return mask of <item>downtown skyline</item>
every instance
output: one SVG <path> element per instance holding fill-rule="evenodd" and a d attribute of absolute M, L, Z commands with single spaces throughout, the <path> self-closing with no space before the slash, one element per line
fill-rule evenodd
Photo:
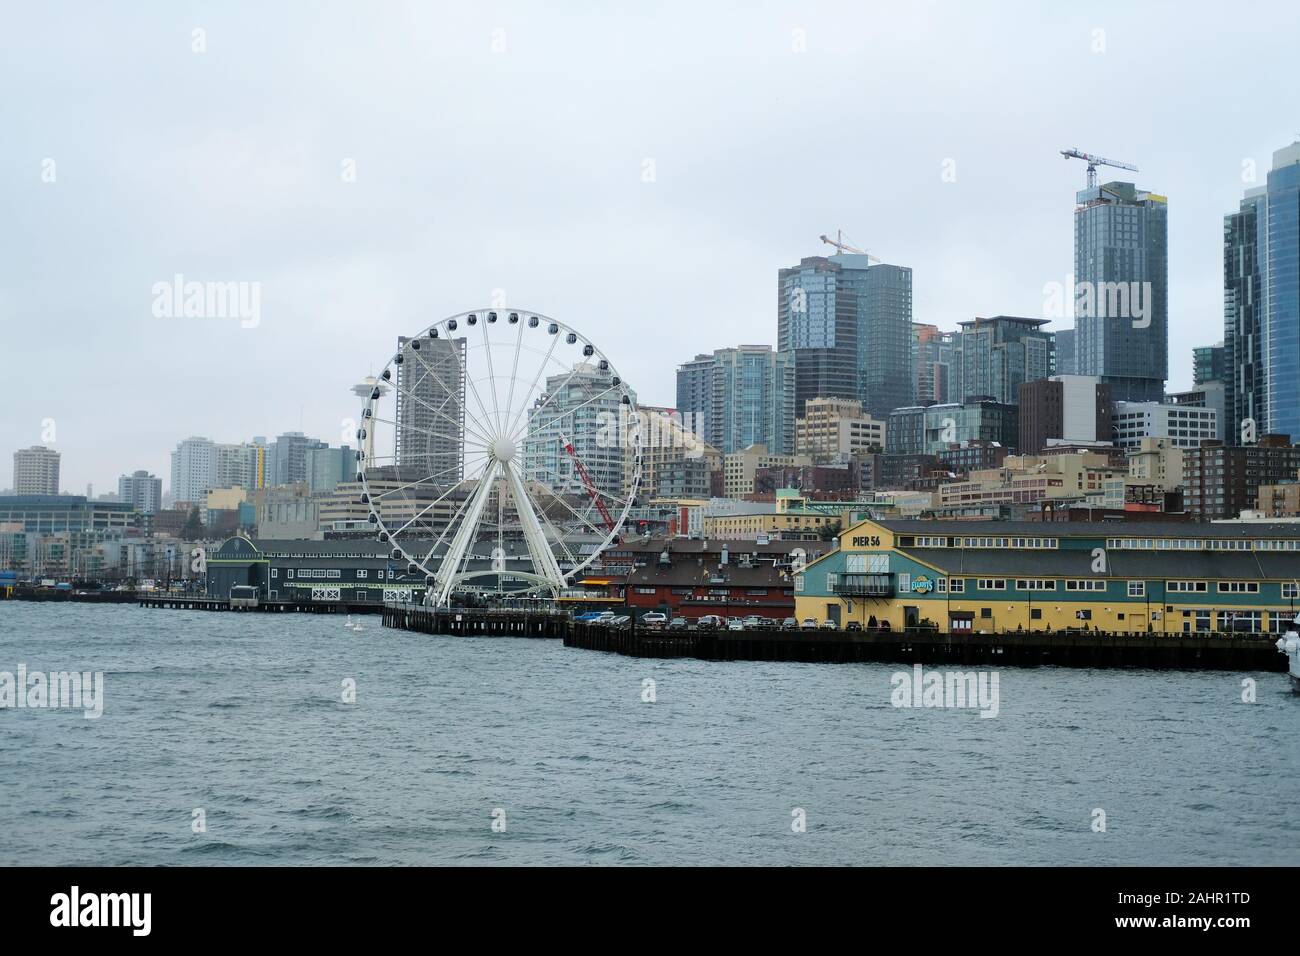
<path fill-rule="evenodd" d="M 359 26 L 344 14 L 324 15 L 309 40 L 295 34 L 292 15 L 270 12 L 253 27 L 246 13 L 154 15 L 138 24 L 88 15 L 70 30 L 41 12 L 16 15 L 41 42 L 20 50 L 17 29 L 5 41 L 5 74 L 13 87 L 33 89 L 2 162 L 13 214 L 0 302 L 7 356 L 26 367 L 59 370 L 57 390 L 7 375 L 0 449 L 46 444 L 62 453 L 64 491 L 108 490 L 139 468 L 164 476 L 175 443 L 196 434 L 227 442 L 297 430 L 336 443 L 341 419 L 357 414 L 351 387 L 391 356 L 394 342 L 440 316 L 485 305 L 501 289 L 506 306 L 540 310 L 591 331 L 647 405 L 674 405 L 673 370 L 693 353 L 777 338 L 771 288 L 776 270 L 828 250 L 816 238 L 837 228 L 884 261 L 913 269 L 913 320 L 949 329 L 978 315 L 1042 315 L 1045 283 L 1065 281 L 1072 268 L 1074 194 L 1083 187 L 1083 166 L 1057 154 L 1072 146 L 1133 162 L 1140 172 L 1111 176 L 1169 196 L 1169 391 L 1191 385 L 1191 348 L 1222 339 L 1222 221 L 1296 132 L 1273 108 L 1298 81 L 1270 72 L 1293 30 L 1260 31 L 1207 5 L 1197 17 L 1170 19 L 1160 7 L 1124 13 L 1104 3 L 1080 14 L 1028 9 L 1015 25 L 1016 70 L 987 58 L 1002 25 L 967 12 L 892 11 L 856 36 L 842 27 L 862 14 L 765 7 L 739 25 L 700 10 L 689 21 L 586 17 L 576 32 L 527 12 L 380 15 Z M 156 318 L 150 289 L 178 273 L 200 280 L 261 283 L 261 320 Z M 152 60 L 88 92 L 40 83 L 39 47 L 70 75 L 99 75 L 118 51 Z M 1147 79 L 1141 112 L 1127 119 L 1080 104 L 1122 98 L 1137 78 Z M 346 66 L 352 45 L 389 54 L 378 75 L 362 77 Z M 1230 91 L 1197 66 L 1207 53 L 1242 66 Z M 260 102 L 257 84 L 295 68 L 305 75 Z M 873 90 L 845 105 L 826 102 L 824 81 L 834 76 L 839 88 Z M 329 118 L 336 110 L 360 137 L 336 136 Z M 581 53 L 582 74 L 604 70 L 605 83 L 590 85 L 568 61 Z M 1154 43 L 1162 54 L 1160 75 L 1140 65 Z M 935 54 L 917 69 L 905 38 Z M 206 29 L 206 52 L 191 52 L 191 31 Z M 1228 131 L 1195 117 L 1232 115 Z M 58 164 L 55 182 L 41 181 L 46 157 Z M 58 438 L 42 442 L 44 420 L 54 420 Z M 355 182 L 340 179 L 345 160 L 355 161 Z"/>

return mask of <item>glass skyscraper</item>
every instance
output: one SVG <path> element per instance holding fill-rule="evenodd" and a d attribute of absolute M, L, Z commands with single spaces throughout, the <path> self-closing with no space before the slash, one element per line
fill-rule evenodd
<path fill-rule="evenodd" d="M 778 349 L 796 354 L 795 414 L 802 415 L 806 400 L 817 397 L 858 399 L 867 413 L 882 421 L 893 408 L 908 406 L 914 401 L 915 349 L 912 326 L 912 269 L 874 262 L 865 255 L 841 254 L 829 257 L 807 257 L 796 267 L 780 270 L 778 278 Z"/>
<path fill-rule="evenodd" d="M 1275 152 L 1265 186 L 1248 189 L 1237 211 L 1224 217 L 1224 325 L 1225 437 L 1229 444 L 1241 444 L 1243 421 L 1253 420 L 1256 437 L 1271 432 L 1300 437 L 1300 141 Z"/>
<path fill-rule="evenodd" d="M 1167 198 L 1135 187 L 1132 183 L 1112 182 L 1078 192 L 1075 214 L 1075 361 L 1077 374 L 1095 376 L 1110 385 L 1115 401 L 1161 401 L 1168 374 L 1167 228 Z"/>
<path fill-rule="evenodd" d="M 1268 431 L 1300 438 L 1300 141 L 1274 153 L 1272 169 L 1268 172 L 1266 191 L 1267 218 L 1265 259 L 1266 313 L 1263 348 L 1265 417 Z"/>

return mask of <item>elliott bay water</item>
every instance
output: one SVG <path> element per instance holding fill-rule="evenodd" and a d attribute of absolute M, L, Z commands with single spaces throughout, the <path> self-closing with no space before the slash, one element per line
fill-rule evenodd
<path fill-rule="evenodd" d="M 0 864 L 937 864 L 1232 865 L 1300 863 L 1300 701 L 1280 674 L 1001 668 L 999 717 L 984 720 L 976 710 L 897 709 L 889 703 L 894 666 L 641 660 L 566 649 L 557 641 L 432 637 L 389 630 L 367 616 L 359 633 L 344 628 L 344 617 L 168 611 L 110 605 L 0 603 L 0 670 L 104 671 L 104 716 L 86 720 L 80 711 L 0 709 Z M 1257 680 L 1257 702 L 1242 703 L 1242 678 Z M 1092 832 L 1093 809 L 1105 810 L 1106 833 Z M 807 832 L 791 831 L 795 808 L 806 812 Z M 645 678 L 655 680 L 655 703 L 641 701 Z M 356 680 L 356 702 L 341 700 L 347 678 Z M 203 809 L 207 832 L 192 832 L 195 809 Z M 490 827 L 497 808 L 505 811 L 505 833 Z"/>

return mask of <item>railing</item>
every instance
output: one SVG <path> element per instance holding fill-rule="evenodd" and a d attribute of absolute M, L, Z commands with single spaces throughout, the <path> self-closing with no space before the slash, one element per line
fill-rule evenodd
<path fill-rule="evenodd" d="M 893 596 L 894 588 L 891 574 L 855 574 L 841 574 L 832 589 L 837 595 L 861 596 L 870 597 L 882 597 Z"/>

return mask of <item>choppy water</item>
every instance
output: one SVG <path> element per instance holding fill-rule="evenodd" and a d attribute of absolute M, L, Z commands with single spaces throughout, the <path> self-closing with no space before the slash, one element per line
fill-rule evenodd
<path fill-rule="evenodd" d="M 7 602 L 0 605 L 0 670 L 102 670 L 106 681 L 104 715 L 97 721 L 63 710 L 0 710 L 0 863 L 81 864 L 588 864 L 1300 864 L 1300 703 L 1282 674 L 1258 674 L 1258 702 L 1241 703 L 1241 674 L 1007 668 L 1000 672 L 1000 716 L 982 720 L 974 710 L 897 709 L 889 704 L 891 666 L 644 661 L 567 649 L 552 641 L 438 638 L 385 630 L 372 616 L 356 634 L 332 616 L 235 614 Z M 791 832 L 793 809 L 806 810 L 807 833 Z M 1105 810 L 1107 833 L 1090 829 L 1093 808 Z M 356 703 L 342 703 L 343 679 L 356 680 Z M 207 833 L 192 833 L 193 809 L 205 810 Z M 655 680 L 656 702 L 641 702 L 643 678 Z M 490 829 L 495 808 L 505 810 L 506 832 Z"/>

